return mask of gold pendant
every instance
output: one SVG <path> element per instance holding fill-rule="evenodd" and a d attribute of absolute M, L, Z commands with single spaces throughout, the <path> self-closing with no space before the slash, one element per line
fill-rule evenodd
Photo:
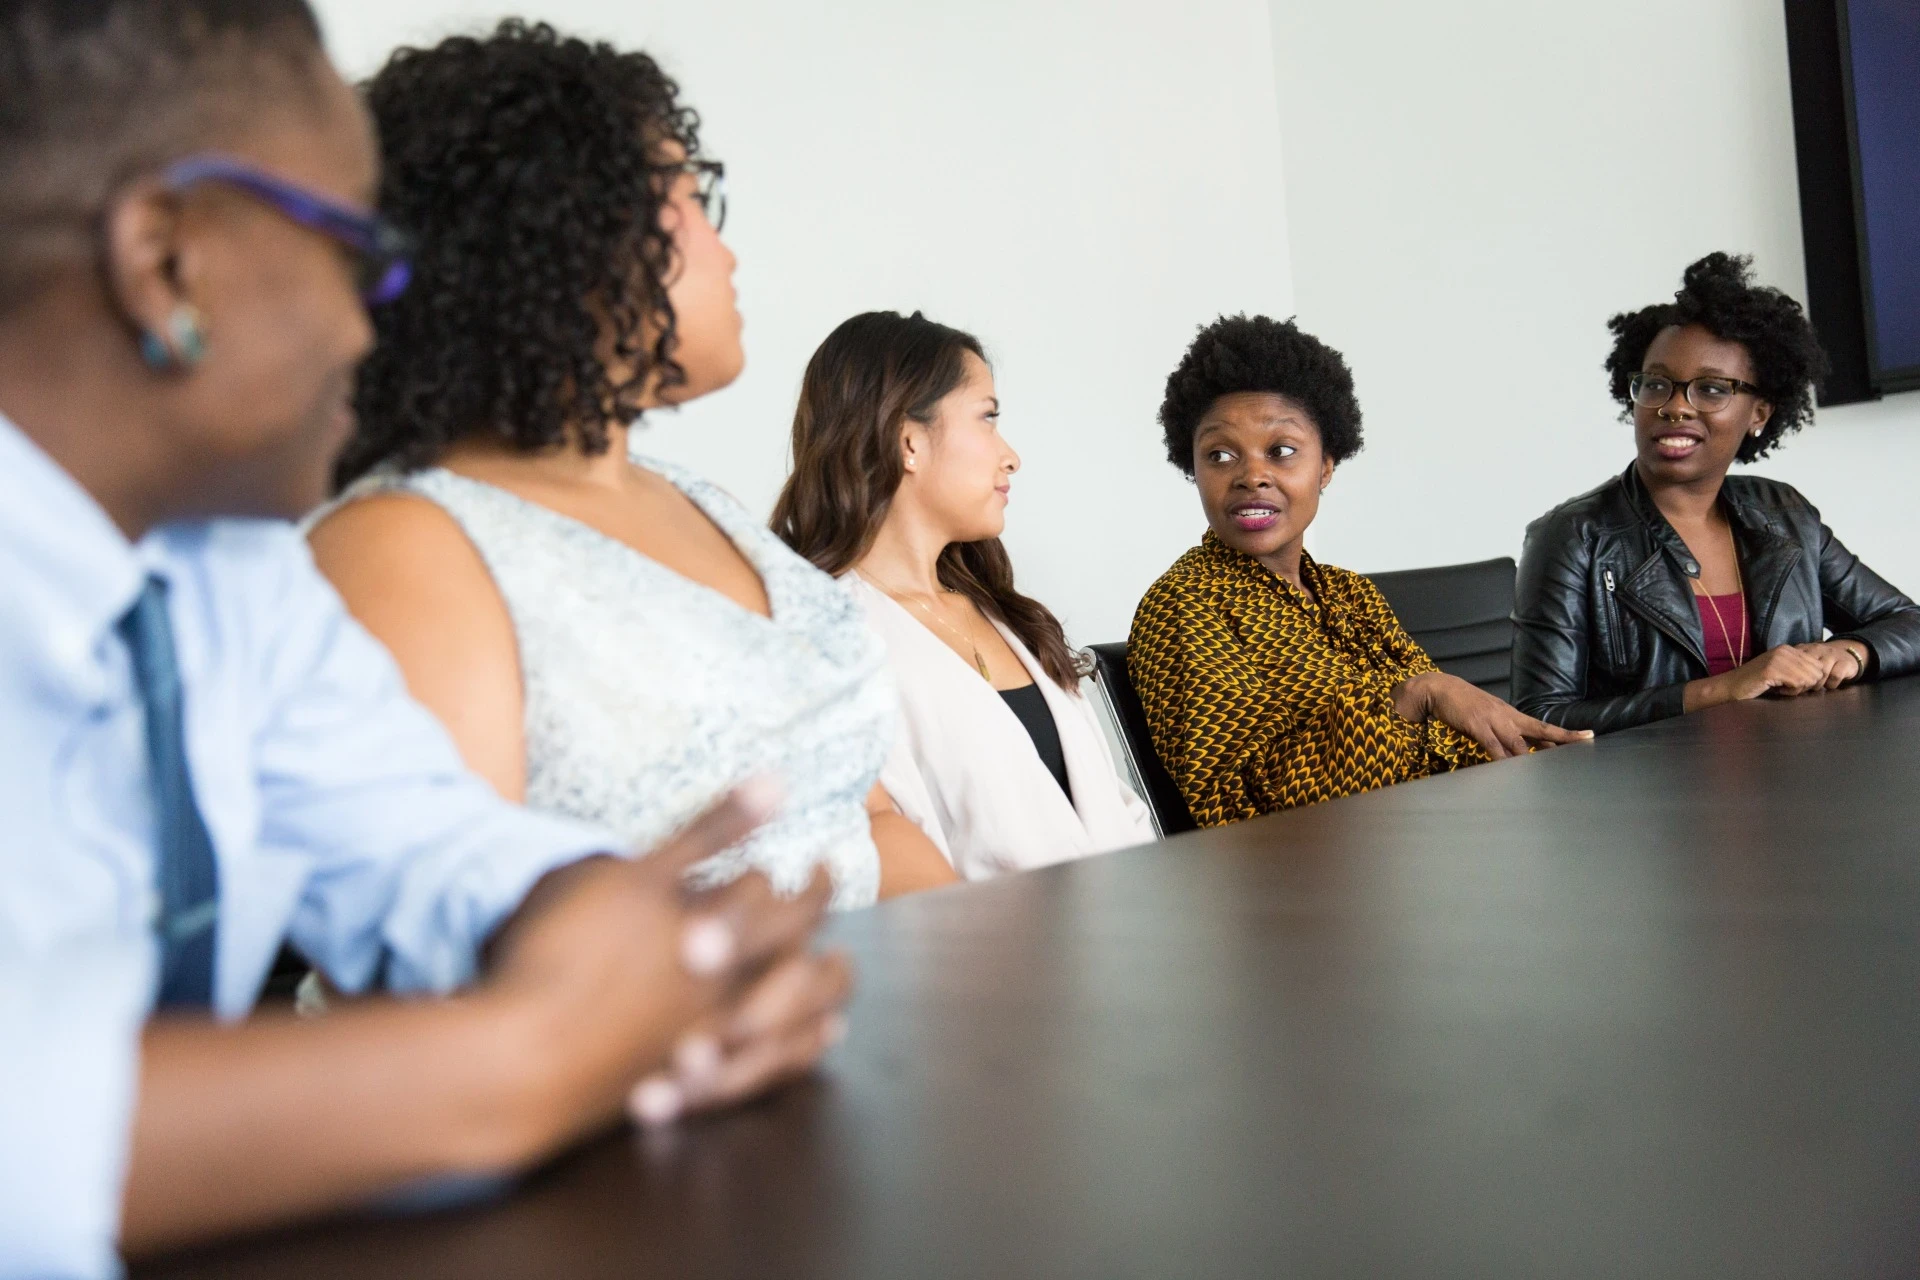
<path fill-rule="evenodd" d="M 991 675 L 978 649 L 974 648 L 973 655 L 976 668 L 983 679 L 991 683 Z"/>

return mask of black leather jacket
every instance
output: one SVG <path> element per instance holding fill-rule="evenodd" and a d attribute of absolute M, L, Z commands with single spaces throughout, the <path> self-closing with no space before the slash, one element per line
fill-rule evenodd
<path fill-rule="evenodd" d="M 1529 527 L 1516 583 L 1512 695 L 1519 710 L 1557 725 L 1606 732 L 1681 714 L 1685 683 L 1708 675 L 1700 619 L 1688 572 L 1694 560 L 1630 465 L 1622 475 L 1554 509 Z M 1727 476 L 1720 495 L 1738 547 L 1756 653 L 1781 645 L 1817 642 L 1828 629 L 1838 638 L 1859 639 L 1871 650 L 1868 677 L 1895 676 L 1920 668 L 1920 608 L 1847 551 L 1800 493 L 1784 483 L 1753 476 Z"/>

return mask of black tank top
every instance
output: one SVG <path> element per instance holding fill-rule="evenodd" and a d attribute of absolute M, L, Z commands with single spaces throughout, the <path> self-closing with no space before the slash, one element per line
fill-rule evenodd
<path fill-rule="evenodd" d="M 1071 802 L 1072 797 L 1064 755 L 1057 727 L 1044 696 L 1036 682 L 1019 688 L 999 691 L 1000 695 L 1017 717 L 1030 737 L 1041 759 Z"/>

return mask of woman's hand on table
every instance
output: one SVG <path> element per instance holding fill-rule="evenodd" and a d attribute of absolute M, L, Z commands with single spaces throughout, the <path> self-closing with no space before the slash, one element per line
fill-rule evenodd
<path fill-rule="evenodd" d="M 1690 712 L 1721 704 L 1769 696 L 1794 697 L 1820 690 L 1836 689 L 1864 676 L 1868 662 L 1864 644 L 1857 640 L 1836 640 L 1802 645 L 1783 645 L 1766 651 L 1731 671 L 1689 682 L 1685 690 L 1684 710 Z"/>
<path fill-rule="evenodd" d="M 1438 671 L 1412 677 L 1394 688 L 1395 711 L 1407 720 L 1438 719 L 1474 741 L 1495 761 L 1549 747 L 1592 740 L 1594 734 L 1588 730 L 1567 730 L 1523 714 L 1502 700 L 1457 677 Z"/>
<path fill-rule="evenodd" d="M 1795 646 L 1796 650 L 1808 658 L 1824 671 L 1825 677 L 1820 687 L 1825 690 L 1835 690 L 1864 677 L 1868 666 L 1868 653 L 1865 643 L 1856 639 L 1832 640 Z"/>

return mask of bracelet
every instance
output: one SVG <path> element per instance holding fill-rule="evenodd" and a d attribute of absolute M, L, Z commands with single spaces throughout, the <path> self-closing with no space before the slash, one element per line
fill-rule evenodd
<path fill-rule="evenodd" d="M 1856 671 L 1853 677 L 1848 678 L 1856 680 L 1862 678 L 1865 672 L 1865 660 L 1862 656 L 1860 651 L 1851 644 L 1843 646 L 1856 663 Z"/>

